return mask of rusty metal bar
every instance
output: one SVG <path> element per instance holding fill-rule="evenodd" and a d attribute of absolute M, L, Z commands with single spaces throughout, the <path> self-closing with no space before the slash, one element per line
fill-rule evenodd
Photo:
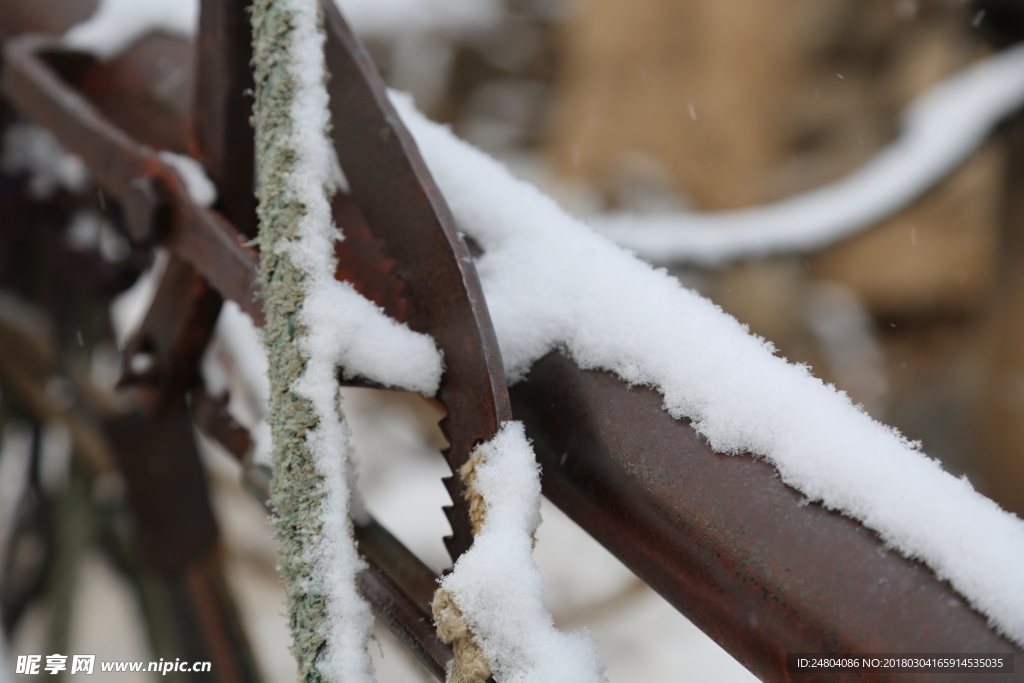
<path fill-rule="evenodd" d="M 246 245 L 246 238 L 215 212 L 196 205 L 191 199 L 176 172 L 156 156 L 154 150 L 139 145 L 97 111 L 92 105 L 61 78 L 61 72 L 70 77 L 92 58 L 62 51 L 57 41 L 36 36 L 24 36 L 8 40 L 4 46 L 3 84 L 6 94 L 22 113 L 54 134 L 64 147 L 82 158 L 98 184 L 113 196 L 122 200 L 130 227 L 134 226 L 137 239 L 155 239 L 177 256 L 187 261 L 223 296 L 234 300 L 257 321 L 262 321 L 262 310 L 256 295 L 256 256 L 254 250 Z M 172 207 L 165 233 L 161 235 L 159 215 Z M 152 225 L 157 225 L 156 234 L 145 234 Z M 46 59 L 59 63 L 55 68 Z"/>
<path fill-rule="evenodd" d="M 360 552 L 367 561 L 367 567 L 357 578 L 362 595 L 369 602 L 374 613 L 438 681 L 444 681 L 448 663 L 453 657 L 452 648 L 439 639 L 435 630 L 429 606 L 437 586 L 437 576 L 410 551 L 373 519 L 356 525 L 354 529 Z"/>
<path fill-rule="evenodd" d="M 125 345 L 123 374 L 119 384 L 138 388 L 143 409 L 150 414 L 155 414 L 180 401 L 182 395 L 193 386 L 198 376 L 197 368 L 212 334 L 221 306 L 221 299 L 187 262 L 171 257 L 164 272 L 152 303 L 138 329 Z"/>
<path fill-rule="evenodd" d="M 218 209 L 244 236 L 255 237 L 257 232 L 256 201 L 254 189 L 254 131 L 251 124 L 252 104 L 250 93 L 255 85 L 250 63 L 252 55 L 250 22 L 248 10 L 252 0 L 201 0 L 199 39 L 196 46 L 197 58 L 195 107 L 191 124 L 190 154 L 202 163 L 207 173 L 218 189 Z"/>
<path fill-rule="evenodd" d="M 231 596 L 222 578 L 217 527 L 210 502 L 204 472 L 194 440 L 191 420 L 185 406 L 183 395 L 179 394 L 177 403 L 152 416 L 129 414 L 107 419 L 105 427 L 117 457 L 119 467 L 128 484 L 128 495 L 138 523 L 137 533 L 147 560 L 159 573 L 158 579 L 173 591 L 178 590 L 187 601 L 176 606 L 180 628 L 193 626 L 198 629 L 195 647 L 213 663 L 212 679 L 222 683 L 250 683 L 258 681 L 255 664 Z"/>
<path fill-rule="evenodd" d="M 195 105 L 191 118 L 190 151 L 201 163 L 218 190 L 217 206 L 238 231 L 249 238 L 256 236 L 257 225 L 253 187 L 254 152 L 253 131 L 249 121 L 252 110 L 245 92 L 252 88 L 250 31 L 247 14 L 248 0 L 202 0 L 200 16 Z M 211 337 L 222 305 L 222 297 L 179 255 L 170 258 L 154 301 L 131 341 L 126 345 L 123 383 L 140 386 L 152 393 L 151 412 L 158 409 L 195 385 L 197 365 Z M 153 222 L 160 220 L 159 198 L 140 197 L 136 190 L 125 197 L 130 223 L 143 237 L 166 232 Z M 149 353 L 155 361 L 146 378 L 133 375 L 132 369 L 140 353 Z"/>
<path fill-rule="evenodd" d="M 114 417 L 106 421 L 105 431 L 114 446 L 119 468 L 129 485 L 128 496 L 137 517 L 143 549 L 154 566 L 163 573 L 170 575 L 180 574 L 186 566 L 209 553 L 217 540 L 217 527 L 209 500 L 205 473 L 194 442 L 190 418 L 183 401 L 155 418 L 132 414 Z"/>
<path fill-rule="evenodd" d="M 240 622 L 233 598 L 224 580 L 219 552 L 215 552 L 197 562 L 190 564 L 184 572 L 183 586 L 188 597 L 189 606 L 202 632 L 202 644 L 209 655 L 215 680 L 219 683 L 256 683 L 259 679 L 254 658 L 244 630 Z"/>
<path fill-rule="evenodd" d="M 61 35 L 73 26 L 88 19 L 94 12 L 100 0 L 63 0 L 59 6 L 50 6 L 45 2 L 34 0 L 0 0 L 0 33 L 5 37 L 25 33 L 42 33 L 56 35 Z"/>
<path fill-rule="evenodd" d="M 851 519 L 804 501 L 799 493 L 783 484 L 772 465 L 747 455 L 728 456 L 715 453 L 686 421 L 675 420 L 662 409 L 663 397 L 649 388 L 630 386 L 609 373 L 582 370 L 566 357 L 553 352 L 535 364 L 527 379 L 510 390 L 515 416 L 525 422 L 541 465 L 544 494 L 753 673 L 767 681 L 802 680 L 787 672 L 787 653 L 978 652 L 1014 652 L 1021 662 L 1024 652 L 989 628 L 985 619 L 927 567 L 887 549 L 874 533 Z M 918 680 L 914 674 L 888 674 L 884 677 L 829 673 L 829 680 Z M 957 674 L 957 681 L 975 680 L 967 674 Z M 994 681 L 993 674 L 983 674 L 977 680 Z"/>
<path fill-rule="evenodd" d="M 403 293 L 409 305 L 407 322 L 412 329 L 430 333 L 445 356 L 445 372 L 436 398 L 454 419 L 444 418 L 439 424 L 450 445 L 444 454 L 454 472 L 465 463 L 479 442 L 492 438 L 502 422 L 511 417 L 499 350 L 479 282 L 467 248 L 444 201 L 414 143 L 389 102 L 382 78 L 332 2 L 323 2 L 327 35 L 325 54 L 330 77 L 328 82 L 334 147 L 349 182 L 351 194 L 374 234 L 387 246 L 387 255 L 395 259 L 393 274 L 405 284 Z M 473 542 L 461 477 L 451 477 L 444 480 L 454 505 L 446 509 L 453 535 L 444 540 L 454 560 Z"/>
<path fill-rule="evenodd" d="M 192 419 L 198 428 L 223 446 L 228 453 L 241 463 L 246 464 L 250 460 L 254 446 L 253 441 L 248 431 L 237 422 L 228 412 L 226 395 L 219 398 L 211 396 L 203 385 L 197 385 L 189 394 Z"/>
<path fill-rule="evenodd" d="M 257 225 L 253 187 L 254 152 L 253 131 L 249 121 L 252 110 L 245 92 L 252 88 L 250 31 L 247 13 L 248 0 L 202 0 L 196 78 L 195 108 L 192 114 L 190 148 L 218 190 L 217 205 L 228 220 L 246 237 L 255 237 Z M 121 382 L 138 384 L 151 394 L 150 411 L 156 411 L 193 386 L 197 373 L 196 369 L 216 325 L 223 298 L 180 256 L 172 256 L 150 309 L 125 350 L 125 374 Z M 128 194 L 126 208 L 142 215 L 132 216 L 136 231 L 144 235 L 164 232 L 152 223 L 162 218 L 153 198 L 142 197 L 135 192 Z M 133 376 L 132 368 L 142 352 L 150 354 L 154 362 L 146 379 Z"/>

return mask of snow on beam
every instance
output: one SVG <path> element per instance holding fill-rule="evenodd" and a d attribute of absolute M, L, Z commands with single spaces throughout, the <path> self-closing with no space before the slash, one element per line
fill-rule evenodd
<path fill-rule="evenodd" d="M 1019 662 L 1024 651 L 988 627 L 986 618 L 922 563 L 904 558 L 855 521 L 808 500 L 783 482 L 770 464 L 747 454 L 728 456 L 715 453 L 687 421 L 675 420 L 662 409 L 662 396 L 652 389 L 630 386 L 610 373 L 580 369 L 564 355 L 552 353 L 536 363 L 524 381 L 510 388 L 515 417 L 524 422 L 541 466 L 544 494 L 741 663 L 765 681 L 789 681 L 786 653 L 807 652 L 864 653 L 897 652 L 1015 652 Z"/>
<path fill-rule="evenodd" d="M 615 214 L 593 217 L 589 222 L 598 231 L 654 263 L 690 263 L 712 267 L 733 260 L 820 249 L 862 231 L 906 207 L 957 167 L 983 142 L 994 126 L 1024 104 L 1024 45 L 996 55 L 960 71 L 918 97 L 903 111 L 902 134 L 861 168 L 840 181 L 772 204 L 739 210 L 713 213 L 680 213 L 641 215 Z"/>

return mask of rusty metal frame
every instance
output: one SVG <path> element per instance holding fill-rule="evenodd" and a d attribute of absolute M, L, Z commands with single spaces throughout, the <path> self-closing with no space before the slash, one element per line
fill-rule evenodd
<path fill-rule="evenodd" d="M 1010 652 L 1024 654 L 925 566 L 886 549 L 874 533 L 846 517 L 809 503 L 781 482 L 771 465 L 747 455 L 725 456 L 713 452 L 688 423 L 667 416 L 656 391 L 630 386 L 608 373 L 581 370 L 557 352 L 542 359 L 511 392 L 511 411 L 504 401 L 499 356 L 469 253 L 415 146 L 390 107 L 380 78 L 331 1 L 325 4 L 335 146 L 350 181 L 351 195 L 336 199 L 335 214 L 354 227 L 354 252 L 339 252 L 339 270 L 391 314 L 434 336 L 446 352 L 447 371 L 439 398 L 450 413 L 443 423 L 452 446 L 448 459 L 456 468 L 480 440 L 511 416 L 524 421 L 542 465 L 544 494 L 756 675 L 765 680 L 806 680 L 787 671 L 787 652 Z M 90 65 L 88 57 L 69 54 L 50 38 L 18 37 L 5 44 L 4 91 L 23 114 L 54 132 L 67 148 L 85 159 L 97 183 L 120 201 L 137 242 L 160 241 L 181 261 L 180 283 L 166 291 L 171 301 L 188 299 L 207 312 L 180 318 L 174 327 L 151 325 L 153 335 L 180 343 L 193 330 L 192 352 L 166 360 L 167 368 L 194 368 L 222 297 L 235 300 L 258 321 L 261 315 L 254 291 L 256 253 L 245 244 L 254 224 L 244 182 L 234 187 L 223 150 L 235 144 L 246 166 L 244 136 L 235 135 L 244 103 L 238 91 L 248 72 L 238 66 L 245 49 L 236 17 L 244 1 L 204 2 L 200 57 L 222 65 L 232 89 L 216 78 L 200 78 L 197 90 L 214 103 L 195 120 L 193 154 L 205 162 L 225 198 L 215 211 L 194 204 L 176 175 L 151 149 L 132 140 L 68 86 Z M 357 528 L 357 537 L 368 564 L 359 585 L 377 614 L 440 680 L 452 651 L 435 637 L 427 608 L 437 577 L 381 527 L 373 522 Z M 213 399 L 184 380 L 172 396 L 191 388 L 194 420 L 244 462 L 252 444 Z M 449 547 L 455 557 L 470 543 L 465 519 L 456 512 Z M 841 674 L 828 680 L 917 680 L 900 674 Z M 462 495 L 458 478 L 448 480 L 454 501 Z M 208 285 L 216 295 L 195 290 Z"/>

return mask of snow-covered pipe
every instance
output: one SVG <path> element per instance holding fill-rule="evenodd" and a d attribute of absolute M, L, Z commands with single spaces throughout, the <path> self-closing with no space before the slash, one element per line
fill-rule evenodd
<path fill-rule="evenodd" d="M 994 126 L 1024 104 L 1024 46 L 1018 46 L 963 69 L 918 97 L 903 111 L 901 135 L 854 173 L 837 182 L 772 204 L 739 210 L 707 213 L 672 213 L 643 215 L 611 214 L 590 218 L 592 227 L 646 259 L 656 263 L 690 263 L 712 267 L 733 260 L 820 249 L 866 229 L 908 205 L 957 167 L 982 143 Z"/>

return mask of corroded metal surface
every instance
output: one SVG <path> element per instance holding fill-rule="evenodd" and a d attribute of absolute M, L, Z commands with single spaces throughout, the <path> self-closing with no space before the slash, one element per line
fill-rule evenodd
<path fill-rule="evenodd" d="M 715 455 L 686 422 L 673 420 L 662 409 L 662 398 L 649 389 L 630 387 L 607 373 L 583 371 L 560 355 L 545 357 L 512 393 L 515 416 L 525 421 L 542 464 L 545 494 L 754 673 L 767 680 L 799 680 L 786 671 L 786 652 L 1021 652 L 987 627 L 985 620 L 927 568 L 885 549 L 875 534 L 855 522 L 811 504 L 783 484 L 771 466 L 752 457 Z M 379 77 L 332 4 L 326 4 L 334 141 L 352 191 L 335 199 L 334 217 L 351 238 L 338 247 L 338 273 L 392 315 L 434 336 L 445 353 L 446 375 L 438 398 L 449 413 L 442 425 L 452 445 L 448 462 L 457 466 L 510 415 L 502 381 L 500 358 L 470 256 L 414 145 L 389 104 Z M 5 86 L 10 97 L 30 116 L 55 132 L 66 146 L 86 159 L 103 188 L 132 206 L 139 238 L 158 241 L 196 269 L 220 295 L 235 299 L 258 318 L 258 305 L 253 296 L 254 254 L 244 244 L 244 216 L 235 228 L 217 212 L 194 206 L 175 177 L 142 143 L 183 151 L 193 83 L 190 69 L 166 100 L 112 95 L 136 92 L 161 56 L 190 65 L 195 55 L 183 41 L 152 36 L 133 47 L 123 59 L 105 66 L 33 38 L 8 41 Z M 357 528 L 358 540 L 371 565 L 359 581 L 375 610 L 435 676 L 441 676 L 451 652 L 434 637 L 426 607 L 436 577 L 386 532 L 372 524 Z M 241 451 L 251 445 L 212 405 L 193 401 L 196 420 Z M 239 105 L 236 92 L 205 113 L 207 130 L 216 130 Z M 470 541 L 463 509 L 451 511 L 454 534 L 448 545 L 454 558 Z M 217 94 L 244 75 L 237 71 L 201 81 L 199 91 Z M 217 155 L 203 151 L 203 133 L 196 134 L 192 148 L 216 177 Z M 458 478 L 447 482 L 454 500 L 462 501 Z M 88 101 L 74 92 L 69 82 L 89 94 Z M 160 227 L 161 211 L 171 211 L 166 226 Z M 150 189 L 138 185 L 140 177 L 153 183 Z M 199 49 L 215 49 L 221 37 Z"/>
<path fill-rule="evenodd" d="M 256 236 L 255 196 L 253 191 L 254 145 L 247 91 L 252 89 L 250 31 L 246 13 L 248 0 L 205 0 L 201 4 L 197 62 L 205 67 L 197 71 L 195 105 L 191 119 L 189 148 L 217 189 L 216 207 L 245 238 Z M 121 384 L 140 386 L 151 394 L 148 409 L 153 413 L 191 389 L 196 381 L 199 362 L 213 333 L 222 303 L 221 295 L 178 254 L 169 259 L 150 309 L 124 351 L 125 374 Z M 160 179 L 136 178 L 121 203 L 128 227 L 140 242 L 161 237 L 174 228 L 160 223 L 173 221 L 175 207 L 166 205 L 164 188 Z M 132 369 L 141 358 L 140 353 L 149 354 L 153 362 L 146 378 L 133 377 Z"/>
<path fill-rule="evenodd" d="M 403 294 L 410 305 L 406 321 L 412 329 L 431 334 L 444 355 L 445 371 L 436 397 L 449 415 L 439 423 L 450 447 L 444 453 L 454 473 L 467 461 L 477 443 L 493 438 L 502 422 L 511 418 L 499 350 L 470 254 L 442 197 L 411 138 L 388 100 L 385 86 L 365 51 L 350 31 L 333 2 L 324 5 L 327 33 L 326 53 L 332 116 L 332 138 L 353 196 L 373 233 L 379 237 L 395 263 L 393 272 L 404 284 Z M 446 510 L 453 532 L 445 542 L 454 560 L 473 542 L 462 480 L 456 476 L 444 480 L 454 505 Z"/>
<path fill-rule="evenodd" d="M 787 653 L 972 652 L 1016 652 L 1020 662 L 1024 652 L 988 628 L 986 620 L 925 566 L 886 549 L 874 533 L 850 519 L 806 501 L 781 481 L 772 465 L 749 456 L 728 456 L 715 453 L 686 421 L 675 420 L 662 409 L 663 397 L 647 387 L 631 387 L 609 373 L 581 370 L 570 360 L 554 352 L 535 364 L 527 379 L 510 390 L 516 418 L 524 420 L 540 461 L 544 494 L 745 666 L 766 681 L 808 680 L 787 673 Z M 916 674 L 830 674 L 828 680 L 919 680 Z M 945 680 L 997 680 L 999 676 L 957 674 Z"/>
<path fill-rule="evenodd" d="M 134 133 L 145 139 L 157 138 L 172 127 L 147 131 L 145 119 L 99 111 L 79 95 L 71 85 L 85 79 L 97 66 L 87 57 L 61 52 L 36 38 L 17 40 L 7 48 L 14 57 L 7 88 L 24 113 L 56 131 L 64 146 L 82 156 L 104 189 L 120 201 L 135 241 L 166 245 L 174 255 L 141 329 L 126 350 L 129 383 L 149 390 L 157 396 L 148 402 L 157 409 L 170 397 L 193 385 L 199 352 L 203 351 L 221 301 L 205 282 L 216 265 L 217 248 L 198 255 L 194 244 L 188 244 L 189 230 L 204 236 L 202 222 L 221 219 L 214 212 L 182 204 L 184 198 L 152 151 L 136 143 L 109 119 L 129 119 Z M 492 436 L 509 411 L 496 350 L 479 287 L 466 253 L 449 221 L 426 215 L 430 228 L 409 230 L 407 224 L 422 224 L 425 214 L 438 211 L 434 205 L 412 203 L 412 208 L 390 218 L 406 231 L 398 234 L 401 239 L 413 239 L 433 254 L 449 278 L 438 280 L 423 269 L 407 290 L 408 282 L 391 273 L 396 262 L 388 253 L 396 235 L 375 236 L 363 215 L 366 197 L 339 195 L 334 203 L 335 218 L 351 237 L 338 245 L 338 275 L 353 280 L 358 289 L 398 318 L 440 337 L 450 358 L 448 378 L 437 400 L 458 416 L 446 422 L 447 433 L 461 464 L 476 443 Z M 451 650 L 437 640 L 427 608 L 436 577 L 380 528 L 368 537 L 366 528 L 360 528 L 361 546 L 372 565 L 360 580 L 376 612 L 435 674 L 442 676 Z M 220 187 L 216 149 L 204 151 L 204 145 L 230 144 L 223 125 L 232 104 L 214 101 L 212 113 L 201 108 L 193 126 L 193 146 Z M 204 393 L 193 393 L 194 418 L 209 433 L 229 444 L 232 452 L 251 446 Z M 409 175 L 406 191 L 418 196 L 428 180 L 421 166 Z M 454 518 L 465 518 L 462 548 L 468 546 L 468 514 L 459 495 Z M 245 303 L 241 289 L 219 288 L 219 293 Z M 208 77 L 206 90 L 216 93 L 224 86 L 215 76 Z M 131 359 L 152 359 L 133 375 Z M 180 218 L 199 214 L 200 226 L 190 225 Z M 430 298 L 450 287 L 437 307 Z M 406 152 L 390 153 L 394 161 L 405 163 Z M 201 36 L 201 51 L 217 51 Z M 364 117 L 383 116 L 376 110 L 356 112 Z M 419 580 L 409 584 L 410 566 Z M 222 202 L 217 207 L 232 214 L 229 204 Z M 489 362 L 477 363 L 474 349 Z M 243 257 L 239 271 L 249 269 Z M 204 22 L 213 10 L 204 10 Z"/>
<path fill-rule="evenodd" d="M 200 206 L 192 200 L 178 174 L 149 147 L 141 145 L 108 120 L 87 100 L 69 85 L 93 60 L 89 56 L 61 51 L 58 41 L 32 36 L 9 39 L 4 46 L 4 91 L 13 104 L 36 123 L 49 129 L 66 149 L 82 158 L 96 183 L 114 198 L 123 199 L 130 194 L 138 203 L 153 202 L 150 213 L 166 210 L 170 213 L 165 233 L 148 236 L 194 267 L 221 296 L 234 300 L 256 320 L 262 320 L 262 311 L 256 296 L 256 257 L 244 236 L 216 212 Z M 139 194 L 139 180 L 150 183 L 154 190 Z"/>
<path fill-rule="evenodd" d="M 444 681 L 447 666 L 453 657 L 452 648 L 438 639 L 431 614 L 430 605 L 437 579 L 436 575 L 379 524 L 372 519 L 356 525 L 355 534 L 361 552 L 369 565 L 358 577 L 360 589 L 371 605 L 374 612 L 437 680 Z"/>

